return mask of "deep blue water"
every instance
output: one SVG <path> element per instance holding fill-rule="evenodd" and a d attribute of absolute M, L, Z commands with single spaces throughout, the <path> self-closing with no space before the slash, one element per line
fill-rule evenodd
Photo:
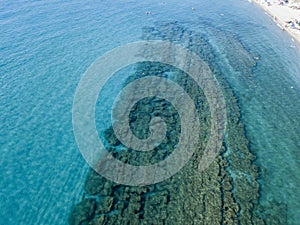
<path fill-rule="evenodd" d="M 88 168 L 76 145 L 72 127 L 72 103 L 77 84 L 87 68 L 95 59 L 112 48 L 141 39 L 142 28 L 163 21 L 179 21 L 191 30 L 206 34 L 217 53 L 216 57 L 224 67 L 224 74 L 238 97 L 251 148 L 257 157 L 257 164 L 264 170 L 260 179 L 261 189 L 261 203 L 266 204 L 272 200 L 286 204 L 288 209 L 288 222 L 293 225 L 300 220 L 300 121 L 300 52 L 287 34 L 277 27 L 261 9 L 245 0 L 213 1 L 153 1 L 149 2 L 127 1 L 26 1 L 0 1 L 0 125 L 0 148 L 1 152 L 0 167 L 0 224 L 67 224 L 67 219 L 71 206 L 80 201 L 83 191 L 83 184 Z M 225 49 L 229 43 L 227 33 L 238 38 L 245 47 L 259 56 L 260 60 L 251 77 L 230 68 Z M 152 15 L 145 15 L 145 11 L 152 11 Z"/>

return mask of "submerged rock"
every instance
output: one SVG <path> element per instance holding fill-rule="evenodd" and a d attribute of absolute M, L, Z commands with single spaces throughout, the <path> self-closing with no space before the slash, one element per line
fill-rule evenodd
<path fill-rule="evenodd" d="M 94 214 L 95 214 L 96 202 L 94 199 L 90 199 L 90 198 L 88 199 L 83 199 L 79 204 L 74 207 L 72 212 L 69 218 L 69 224 L 72 225 L 79 225 L 88 224 L 88 222 L 92 219 Z"/>
<path fill-rule="evenodd" d="M 214 50 L 209 43 L 204 34 L 195 34 L 176 23 L 159 23 L 154 27 L 147 27 L 143 29 L 143 39 L 148 40 L 159 39 L 181 44 L 198 54 L 210 67 L 222 88 L 225 97 L 227 109 L 227 131 L 220 154 L 206 170 L 199 172 L 198 166 L 210 133 L 210 112 L 206 98 L 203 92 L 192 79 L 182 72 L 170 66 L 147 62 L 137 64 L 136 73 L 127 80 L 128 83 L 143 76 L 155 75 L 171 79 L 186 90 L 195 103 L 202 130 L 198 148 L 188 163 L 176 174 L 170 178 L 160 183 L 143 187 L 130 187 L 116 184 L 107 180 L 91 170 L 85 184 L 85 192 L 95 199 L 84 199 L 76 206 L 71 214 L 70 224 L 181 224 L 270 224 L 279 219 L 265 219 L 258 209 L 264 210 L 259 204 L 258 170 L 253 162 L 255 158 L 249 149 L 249 143 L 245 134 L 245 128 L 241 120 L 238 100 L 234 95 L 223 75 L 221 74 L 214 56 Z M 171 104 L 156 98 L 146 98 L 134 106 L 130 115 L 131 127 L 135 135 L 141 138 L 146 138 L 149 134 L 148 124 L 152 117 L 159 116 L 167 123 L 167 135 L 163 143 L 153 151 L 145 153 L 137 152 L 122 146 L 123 151 L 119 151 L 121 144 L 114 135 L 112 129 L 107 130 L 105 137 L 110 145 L 110 150 L 115 158 L 127 163 L 135 165 L 154 163 L 166 158 L 172 151 L 177 142 L 180 131 L 180 119 Z M 250 73 L 254 62 L 237 40 L 230 40 L 235 50 L 239 50 L 243 53 L 239 61 L 243 69 Z M 236 56 L 230 56 L 231 64 L 236 60 Z"/>

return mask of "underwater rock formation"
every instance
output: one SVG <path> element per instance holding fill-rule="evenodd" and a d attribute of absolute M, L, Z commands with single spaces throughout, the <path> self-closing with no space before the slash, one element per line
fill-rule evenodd
<path fill-rule="evenodd" d="M 85 194 L 81 202 L 74 207 L 69 220 L 69 224 L 171 224 L 285 224 L 284 220 L 274 214 L 267 219 L 260 212 L 264 210 L 259 206 L 259 198 L 258 169 L 254 164 L 255 156 L 249 151 L 249 143 L 245 134 L 245 128 L 242 122 L 237 99 L 219 69 L 214 56 L 214 50 L 204 35 L 195 33 L 186 29 L 176 23 L 161 23 L 154 27 L 144 27 L 142 39 L 147 40 L 167 40 L 184 46 L 199 55 L 208 65 L 218 80 L 225 97 L 227 113 L 227 126 L 226 133 L 220 153 L 211 165 L 205 171 L 199 171 L 198 166 L 209 135 L 210 127 L 210 113 L 208 104 L 203 92 L 188 75 L 171 66 L 148 62 L 136 64 L 136 73 L 128 79 L 128 83 L 143 76 L 155 75 L 168 78 L 176 82 L 186 90 L 193 100 L 196 106 L 202 130 L 198 148 L 187 164 L 177 174 L 166 180 L 156 184 L 140 187 L 134 187 L 117 184 L 104 178 L 91 169 L 87 177 L 85 185 Z M 133 151 L 122 145 L 122 151 L 118 150 L 122 144 L 116 138 L 111 127 L 105 132 L 104 137 L 110 145 L 106 147 L 115 158 L 127 163 L 135 165 L 155 163 L 166 158 L 172 151 L 178 140 L 180 133 L 180 119 L 174 107 L 164 100 L 157 98 L 145 98 L 137 103 L 133 108 L 130 115 L 130 125 L 133 132 L 138 138 L 146 138 L 149 133 L 148 125 L 152 117 L 160 116 L 167 123 L 167 134 L 161 145 L 153 151 L 147 152 L 141 152 Z M 241 56 L 239 60 L 240 68 L 245 68 L 248 73 L 255 64 L 250 58 Z M 235 40 L 231 40 L 235 48 L 241 49 L 241 45 Z M 231 56 L 231 62 L 237 56 Z"/>

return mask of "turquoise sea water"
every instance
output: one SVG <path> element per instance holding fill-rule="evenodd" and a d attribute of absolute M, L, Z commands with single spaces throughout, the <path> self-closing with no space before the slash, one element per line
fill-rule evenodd
<path fill-rule="evenodd" d="M 219 1 L 156 1 L 147 2 L 125 1 L 6 1 L 0 2 L 0 125 L 1 174 L 0 193 L 0 224 L 66 224 L 72 205 L 80 201 L 88 168 L 76 145 L 72 128 L 72 105 L 76 86 L 87 68 L 96 58 L 112 48 L 134 41 L 141 40 L 143 27 L 167 21 L 177 21 L 193 31 L 206 34 L 215 50 L 215 56 L 220 65 L 224 65 L 223 72 L 238 98 L 251 149 L 257 157 L 256 163 L 260 167 L 261 203 L 267 205 L 276 202 L 285 204 L 287 208 L 287 220 L 289 224 L 296 224 L 300 219 L 300 135 L 300 52 L 288 35 L 279 28 L 262 10 L 246 1 L 241 0 Z M 244 74 L 244 71 L 227 51 L 236 48 L 235 54 L 246 54 L 240 47 L 240 43 L 248 51 L 258 56 L 257 65 L 250 74 Z M 146 15 L 145 11 L 152 11 L 152 15 Z"/>

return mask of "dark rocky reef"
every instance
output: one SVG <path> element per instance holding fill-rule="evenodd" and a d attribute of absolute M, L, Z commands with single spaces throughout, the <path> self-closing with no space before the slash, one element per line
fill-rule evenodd
<path fill-rule="evenodd" d="M 91 169 L 87 177 L 85 185 L 85 194 L 80 202 L 74 207 L 69 220 L 70 224 L 115 224 L 231 224 L 286 224 L 283 217 L 270 213 L 267 219 L 263 213 L 264 209 L 259 205 L 258 169 L 254 163 L 255 157 L 250 151 L 238 105 L 238 100 L 218 68 L 213 49 L 204 35 L 194 33 L 175 23 L 160 23 L 153 27 L 147 27 L 143 29 L 143 40 L 160 39 L 183 45 L 196 53 L 207 63 L 218 80 L 226 100 L 227 114 L 227 130 L 220 153 L 207 170 L 199 171 L 198 166 L 209 135 L 210 123 L 210 112 L 205 96 L 193 80 L 183 73 L 169 66 L 153 63 L 137 63 L 136 72 L 128 81 L 129 82 L 142 76 L 155 75 L 172 79 L 184 88 L 192 98 L 198 110 L 202 130 L 198 148 L 185 167 L 172 177 L 160 183 L 141 187 L 133 187 L 116 184 L 102 177 Z M 149 131 L 147 127 L 152 116 L 160 116 L 165 120 L 168 128 L 166 138 L 160 146 L 150 153 L 141 153 L 128 149 L 120 151 L 116 150 L 121 144 L 114 135 L 112 129 L 108 129 L 103 137 L 110 143 L 109 150 L 115 157 L 124 162 L 134 164 L 154 163 L 167 157 L 172 151 L 180 133 L 180 121 L 176 112 L 167 102 L 157 98 L 146 98 L 134 107 L 130 116 L 131 120 L 131 127 L 136 136 L 143 138 L 147 137 Z M 240 59 L 239 64 L 249 72 L 249 66 L 255 66 L 246 59 Z M 239 44 L 235 42 L 235 48 L 240 48 Z"/>

